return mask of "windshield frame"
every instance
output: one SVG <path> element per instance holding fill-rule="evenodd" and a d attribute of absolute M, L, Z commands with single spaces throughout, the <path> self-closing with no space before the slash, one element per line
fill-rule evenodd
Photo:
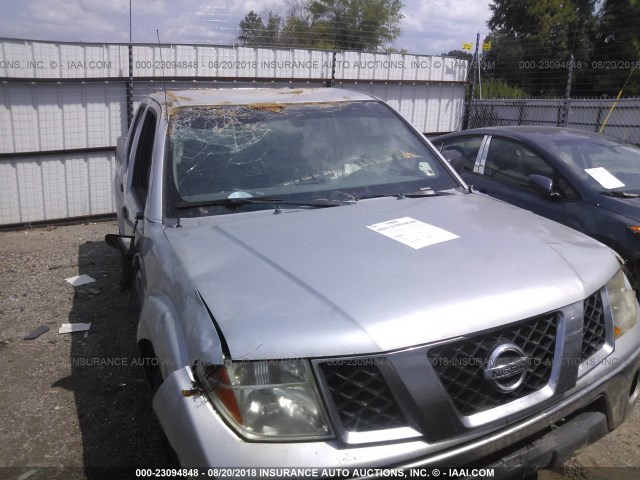
<path fill-rule="evenodd" d="M 350 104 L 367 103 L 384 108 L 384 118 L 394 117 L 394 121 L 400 121 L 399 127 L 404 134 L 409 136 L 421 146 L 430 156 L 426 161 L 435 163 L 442 187 L 437 189 L 451 189 L 466 188 L 465 184 L 448 163 L 423 135 L 395 110 L 384 102 L 373 98 L 365 100 L 352 100 L 340 102 L 302 102 L 282 103 L 283 108 L 294 107 L 306 107 L 316 105 L 321 108 L 322 104 L 335 105 L 342 107 Z M 380 189 L 387 188 L 386 193 L 394 195 L 415 192 L 421 189 L 430 190 L 435 188 L 426 185 L 428 178 L 424 177 L 390 183 L 389 182 L 373 185 L 349 187 L 347 192 L 343 192 L 334 185 L 330 185 L 325 189 L 319 188 L 309 191 L 290 192 L 281 194 L 282 201 L 301 202 L 323 200 L 339 203 L 353 198 L 368 197 L 374 197 L 381 193 Z M 259 208 L 266 209 L 270 208 L 267 203 L 258 207 L 254 204 L 247 210 L 243 208 L 223 209 L 217 209 L 213 212 L 201 210 L 197 212 L 187 213 L 188 209 L 184 209 L 185 202 L 177 190 L 174 177 L 172 142 L 174 137 L 171 132 L 174 124 L 174 118 L 169 120 L 164 145 L 164 192 L 163 199 L 165 218 L 181 218 L 193 216 L 210 216 L 214 215 L 240 213 L 244 211 L 254 211 Z M 175 119 L 176 111 L 189 108 L 201 108 L 205 109 L 215 107 L 208 105 L 181 107 L 172 111 Z M 220 107 L 248 107 L 250 104 L 226 104 Z M 320 196 L 313 199 L 309 197 L 309 192 Z M 273 192 L 263 194 L 273 198 Z M 260 199 L 260 195 L 252 198 Z"/>

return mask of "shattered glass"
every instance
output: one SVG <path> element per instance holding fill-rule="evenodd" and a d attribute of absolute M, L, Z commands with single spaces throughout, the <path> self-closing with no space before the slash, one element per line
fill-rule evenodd
<path fill-rule="evenodd" d="M 228 198 L 302 194 L 310 199 L 325 196 L 333 190 L 341 192 L 405 182 L 419 181 L 428 186 L 429 181 L 448 182 L 447 189 L 455 185 L 433 154 L 409 128 L 385 106 L 377 102 L 344 102 L 344 103 L 282 104 L 264 103 L 258 104 L 184 107 L 171 112 L 169 135 L 169 150 L 171 186 L 178 195 L 180 204 Z"/>

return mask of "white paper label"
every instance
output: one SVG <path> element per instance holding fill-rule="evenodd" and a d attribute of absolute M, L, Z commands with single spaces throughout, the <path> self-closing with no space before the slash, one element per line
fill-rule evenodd
<path fill-rule="evenodd" d="M 80 275 L 72 277 L 65 279 L 66 281 L 75 287 L 95 282 L 95 279 L 85 274 Z"/>
<path fill-rule="evenodd" d="M 366 227 L 372 230 L 413 248 L 418 249 L 435 244 L 459 238 L 457 235 L 440 228 L 414 219 L 410 217 L 404 217 L 368 226 Z"/>
<path fill-rule="evenodd" d="M 75 323 L 71 324 L 66 323 L 61 325 L 59 329 L 59 334 L 78 332 L 90 330 L 91 323 Z"/>
<path fill-rule="evenodd" d="M 607 170 L 603 167 L 594 168 L 586 169 L 584 171 L 597 181 L 603 188 L 610 189 L 620 188 L 626 185 Z"/>

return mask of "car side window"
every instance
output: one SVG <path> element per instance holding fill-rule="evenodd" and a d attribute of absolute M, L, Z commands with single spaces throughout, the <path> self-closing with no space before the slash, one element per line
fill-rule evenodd
<path fill-rule="evenodd" d="M 133 145 L 135 136 L 135 132 L 137 131 L 138 124 L 145 110 L 145 105 L 141 104 L 138 108 L 130 129 L 128 135 L 130 136 L 127 140 L 126 163 L 128 165 L 130 160 L 131 152 Z"/>
<path fill-rule="evenodd" d="M 137 144 L 131 188 L 139 207 L 143 208 L 146 202 L 149 184 L 149 180 L 151 169 L 152 158 L 156 127 L 156 116 L 154 112 L 149 109 L 144 118 L 140 133 L 140 137 Z"/>
<path fill-rule="evenodd" d="M 478 152 L 482 144 L 484 135 L 475 135 L 473 136 L 458 137 L 442 142 L 440 150 L 443 152 L 450 150 L 458 151 L 462 154 L 463 160 L 463 170 L 469 172 L 474 172 L 474 166 Z"/>
<path fill-rule="evenodd" d="M 495 137 L 493 137 L 488 149 L 486 162 L 484 172 L 485 175 L 500 181 L 529 189 L 529 175 L 534 174 L 542 175 L 554 179 L 554 170 L 548 163 L 535 153 L 528 148 L 518 143 Z"/>

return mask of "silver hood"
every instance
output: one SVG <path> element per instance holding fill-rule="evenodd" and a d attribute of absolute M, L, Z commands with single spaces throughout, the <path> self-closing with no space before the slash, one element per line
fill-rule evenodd
<path fill-rule="evenodd" d="M 218 324 L 234 359 L 266 359 L 335 356 L 395 350 L 462 335 L 547 312 L 585 298 L 611 278 L 619 267 L 609 248 L 575 231 L 531 213 L 482 196 L 457 194 L 415 199 L 382 198 L 362 201 L 356 205 L 307 210 L 285 210 L 286 214 L 274 215 L 272 210 L 184 220 L 182 228 L 165 229 L 166 236 Z M 456 234 L 458 238 L 416 249 L 366 227 L 405 216 Z"/>

